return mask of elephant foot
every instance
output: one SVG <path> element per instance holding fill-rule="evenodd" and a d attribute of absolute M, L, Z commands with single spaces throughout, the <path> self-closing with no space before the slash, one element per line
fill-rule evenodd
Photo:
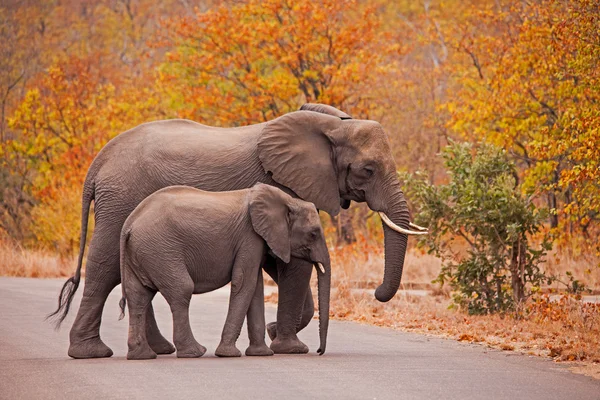
<path fill-rule="evenodd" d="M 219 357 L 241 357 L 241 353 L 239 349 L 233 345 L 228 345 L 224 344 L 221 342 L 217 348 L 215 352 L 215 355 Z"/>
<path fill-rule="evenodd" d="M 272 342 L 277 336 L 277 322 L 272 322 L 266 325 L 266 330 Z"/>
<path fill-rule="evenodd" d="M 296 337 L 291 337 L 283 339 L 279 337 L 272 341 L 270 347 L 274 352 L 276 354 L 306 354 L 309 350 L 307 346 L 303 343 Z"/>
<path fill-rule="evenodd" d="M 148 340 L 149 344 L 151 348 L 156 354 L 160 355 L 173 354 L 176 350 L 175 346 L 173 345 L 162 336 L 160 338 L 153 340 Z"/>
<path fill-rule="evenodd" d="M 201 357 L 206 353 L 207 349 L 199 343 L 196 343 L 192 346 L 181 349 L 177 349 L 177 357 L 180 358 L 197 358 Z"/>
<path fill-rule="evenodd" d="M 245 354 L 247 356 L 271 356 L 275 353 L 271 350 L 263 341 L 263 343 L 254 345 L 251 345 L 246 349 Z"/>
<path fill-rule="evenodd" d="M 127 355 L 127 360 L 141 360 L 156 359 L 157 355 L 148 344 L 140 345 L 130 346 Z"/>
<path fill-rule="evenodd" d="M 106 345 L 102 341 L 99 336 L 83 341 L 71 342 L 68 352 L 69 356 L 75 359 L 102 358 L 110 357 L 113 355 L 113 351 Z"/>

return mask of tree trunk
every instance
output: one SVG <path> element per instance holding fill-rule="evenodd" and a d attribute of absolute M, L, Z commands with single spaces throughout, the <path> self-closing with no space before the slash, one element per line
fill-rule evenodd
<path fill-rule="evenodd" d="M 525 252 L 526 246 L 526 238 L 521 238 L 513 243 L 511 251 L 511 261 L 510 265 L 511 277 L 511 285 L 513 293 L 513 298 L 516 304 L 520 303 L 525 299 L 524 290 L 524 272 L 526 260 L 526 256 Z"/>
<path fill-rule="evenodd" d="M 336 241 L 337 245 L 350 244 L 356 242 L 356 237 L 353 224 L 353 212 L 350 210 L 345 210 L 335 217 L 331 216 L 332 225 L 334 226 L 336 234 Z"/>
<path fill-rule="evenodd" d="M 550 210 L 556 210 L 557 208 L 557 201 L 555 193 L 551 192 L 549 192 L 547 198 L 547 203 Z M 558 225 L 558 216 L 555 212 L 551 212 L 549 216 L 550 222 L 550 227 L 555 229 Z"/>

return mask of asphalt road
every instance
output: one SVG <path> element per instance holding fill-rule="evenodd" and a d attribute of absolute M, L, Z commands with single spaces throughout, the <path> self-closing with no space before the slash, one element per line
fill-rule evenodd
<path fill-rule="evenodd" d="M 221 359 L 214 356 L 227 308 L 228 288 L 193 298 L 191 314 L 192 327 L 198 341 L 209 349 L 201 359 L 178 359 L 172 355 L 146 361 L 129 361 L 125 359 L 126 349 L 127 320 L 117 321 L 120 287 L 111 294 L 103 315 L 102 338 L 116 353 L 111 359 L 73 360 L 67 356 L 68 334 L 74 315 L 70 315 L 61 331 L 55 332 L 42 318 L 55 307 L 55 300 L 63 281 L 10 278 L 0 278 L 0 399 L 150 399 L 154 398 L 259 399 L 488 399 L 600 399 L 600 381 L 570 372 L 564 366 L 547 360 L 490 350 L 483 347 L 352 323 L 332 321 L 327 351 L 323 357 L 314 353 L 318 346 L 317 321 L 313 321 L 300 336 L 312 351 L 306 355 Z M 168 306 L 161 296 L 155 300 L 156 313 L 161 330 L 169 337 L 172 327 Z M 244 330 L 237 345 L 243 351 L 248 343 Z M 267 320 L 273 320 L 275 308 L 267 305 Z M 73 304 L 76 311 L 80 299 L 80 292 Z"/>

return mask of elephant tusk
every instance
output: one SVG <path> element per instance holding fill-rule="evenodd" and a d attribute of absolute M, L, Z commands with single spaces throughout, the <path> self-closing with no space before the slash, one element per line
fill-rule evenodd
<path fill-rule="evenodd" d="M 320 263 L 318 262 L 316 263 L 322 273 L 325 274 L 325 270 L 323 265 Z"/>
<path fill-rule="evenodd" d="M 409 230 L 398 226 L 393 222 L 391 220 L 387 215 L 382 212 L 378 212 L 383 221 L 388 227 L 397 232 L 400 233 L 408 235 L 425 235 L 429 233 L 425 231 L 418 232 Z"/>
<path fill-rule="evenodd" d="M 420 231 L 428 231 L 428 229 L 424 227 L 422 227 L 411 222 L 410 221 L 409 226 L 416 229 Z"/>

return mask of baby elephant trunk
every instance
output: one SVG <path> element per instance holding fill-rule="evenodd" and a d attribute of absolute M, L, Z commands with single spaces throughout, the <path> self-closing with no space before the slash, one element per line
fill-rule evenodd
<path fill-rule="evenodd" d="M 331 267 L 329 259 L 324 264 L 318 263 L 314 263 L 317 270 L 318 284 L 319 331 L 320 341 L 320 345 L 317 351 L 318 355 L 323 355 L 326 349 L 326 345 L 329 321 L 330 298 L 331 278 Z"/>

